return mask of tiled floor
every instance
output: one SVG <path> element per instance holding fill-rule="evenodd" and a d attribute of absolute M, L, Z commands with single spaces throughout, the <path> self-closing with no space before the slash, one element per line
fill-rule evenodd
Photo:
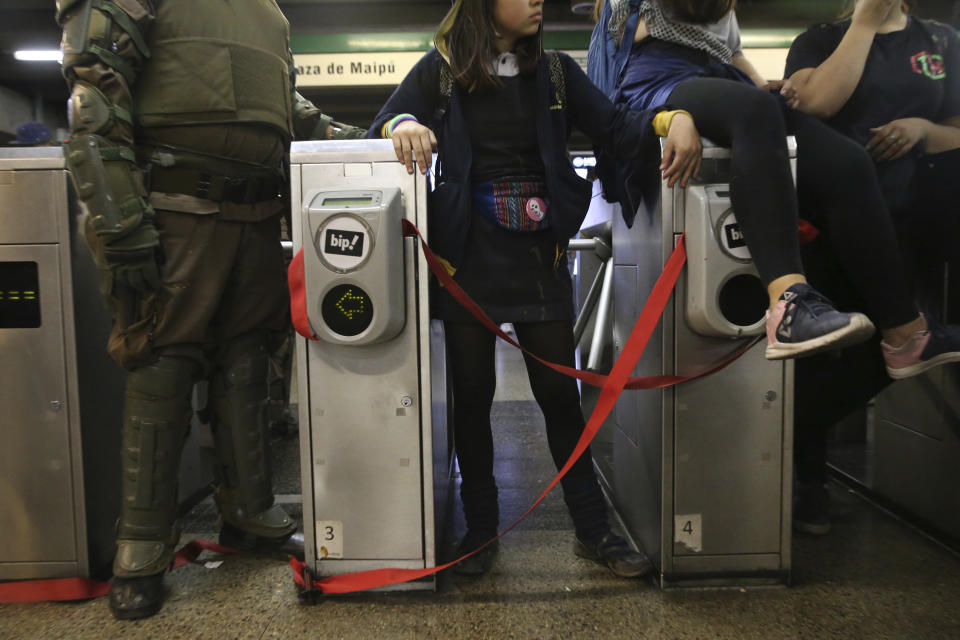
<path fill-rule="evenodd" d="M 442 574 L 437 593 L 369 594 L 325 600 L 313 607 L 299 604 L 289 568 L 280 562 L 248 557 L 228 557 L 218 568 L 190 565 L 167 575 L 168 598 L 162 611 L 152 619 L 123 623 L 112 620 L 104 599 L 74 604 L 0 605 L 0 638 L 188 638 L 731 638 L 860 638 L 960 639 L 960 559 L 841 488 L 833 485 L 834 528 L 827 537 L 794 537 L 793 584 L 790 588 L 660 591 L 646 581 L 617 580 L 607 570 L 572 555 L 570 523 L 560 495 L 554 492 L 520 527 L 505 538 L 491 574 L 477 579 Z M 553 476 L 539 412 L 530 398 L 517 356 L 506 352 L 500 367 L 502 382 L 494 412 L 503 518 L 521 513 Z M 297 440 L 278 441 L 277 491 L 295 514 L 298 477 Z M 204 502 L 187 517 L 185 539 L 214 536 L 216 521 L 212 504 Z M 457 517 L 454 534 L 462 533 L 462 520 Z"/>

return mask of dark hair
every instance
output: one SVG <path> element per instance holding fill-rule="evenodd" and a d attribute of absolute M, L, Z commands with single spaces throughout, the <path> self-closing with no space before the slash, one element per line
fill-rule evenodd
<path fill-rule="evenodd" d="M 496 0 L 461 0 L 458 13 L 449 31 L 445 34 L 451 69 L 458 83 L 470 91 L 482 88 L 502 87 L 502 82 L 492 70 L 491 61 L 498 53 L 495 44 L 497 34 L 493 19 L 493 7 Z M 517 55 L 520 72 L 526 74 L 534 72 L 542 54 L 542 22 L 536 34 L 517 39 L 513 51 Z"/>
<path fill-rule="evenodd" d="M 736 7 L 736 0 L 659 0 L 662 7 L 670 12 L 673 17 L 680 21 L 696 24 L 711 24 L 717 22 Z"/>

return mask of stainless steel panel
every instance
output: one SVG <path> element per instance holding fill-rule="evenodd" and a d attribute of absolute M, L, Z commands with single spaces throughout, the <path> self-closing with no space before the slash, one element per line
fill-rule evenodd
<path fill-rule="evenodd" d="M 878 396 L 874 413 L 873 460 L 873 490 L 911 515 L 924 521 L 938 532 L 960 539 L 960 405 L 960 366 L 946 365 L 916 377 L 897 382 Z"/>
<path fill-rule="evenodd" d="M 675 430 L 674 511 L 676 515 L 695 514 L 701 518 L 701 550 L 693 551 L 678 542 L 674 546 L 674 555 L 698 554 L 777 553 L 781 547 L 781 511 L 783 448 L 783 411 L 782 364 L 766 361 L 762 345 L 758 345 L 722 372 L 678 386 L 674 391 L 676 419 Z M 689 371 L 700 370 L 739 348 L 737 343 L 713 341 L 697 351 L 685 325 L 678 324 L 678 359 Z"/>
<path fill-rule="evenodd" d="M 370 346 L 341 346 L 321 342 L 309 344 L 308 365 L 312 398 L 309 424 L 312 432 L 315 521 L 341 521 L 344 559 L 423 559 L 423 508 L 421 490 L 420 406 L 422 399 L 419 389 L 418 334 L 414 331 L 405 331 L 392 341 Z M 413 300 L 416 294 L 412 268 L 412 247 L 408 246 L 405 257 L 407 276 L 407 295 Z M 407 305 L 407 327 L 417 326 L 415 305 Z M 401 404 L 404 397 L 412 399 L 414 404 L 409 410 Z M 340 561 L 327 558 L 326 566 Z"/>
<path fill-rule="evenodd" d="M 14 171 L 0 171 L 0 244 L 27 244 L 54 243 L 58 241 L 59 221 L 57 215 L 63 213 L 63 202 L 64 194 L 62 186 L 63 172 L 57 171 L 18 170 Z"/>
<path fill-rule="evenodd" d="M 0 149 L 0 171 L 30 169 L 63 169 L 65 165 L 61 147 L 9 147 Z"/>
<path fill-rule="evenodd" d="M 659 410 L 660 392 L 624 391 L 614 407 L 612 414 L 615 427 L 636 447 L 640 441 L 641 415 L 648 415 L 650 410 Z M 628 339 L 635 320 L 641 313 L 644 297 L 624 294 L 614 296 L 614 358 L 619 358 Z M 616 292 L 640 291 L 638 268 L 632 265 L 624 266 L 614 266 L 613 281 Z M 642 371 L 649 370 L 649 366 L 638 365 L 638 370 Z"/>
<path fill-rule="evenodd" d="M 435 565 L 436 534 L 448 494 L 451 458 L 447 436 L 443 336 L 439 323 L 431 329 L 427 295 L 428 271 L 414 239 L 403 240 L 407 315 L 403 332 L 393 340 L 367 346 L 342 346 L 298 340 L 297 356 L 301 423 L 301 452 L 307 565 L 322 575 L 383 567 L 412 568 Z M 291 180 L 295 221 L 303 205 L 304 189 L 361 189 L 400 185 L 406 214 L 425 232 L 426 180 L 420 175 L 409 176 L 395 158 L 390 141 L 364 141 L 356 144 L 322 143 L 294 144 L 292 152 Z M 329 520 L 342 522 L 343 558 L 323 557 L 316 523 Z M 305 233 L 300 223 L 294 223 L 294 246 L 300 248 Z M 399 585 L 390 589 L 423 589 L 433 582 Z M 341 160 L 351 163 L 348 171 Z"/>
<path fill-rule="evenodd" d="M 789 578 L 790 557 L 789 506 L 792 474 L 792 365 L 765 361 L 761 344 L 728 368 L 707 378 L 660 391 L 625 391 L 616 408 L 611 494 L 632 538 L 653 558 L 666 586 L 675 582 L 720 585 L 785 583 Z M 616 270 L 614 343 L 618 354 L 684 226 L 685 204 L 683 190 L 664 188 L 655 210 L 641 209 L 631 230 L 615 217 L 613 242 Z M 685 324 L 683 306 L 685 281 L 682 276 L 660 323 L 633 375 L 696 374 L 737 349 L 743 343 L 697 335 Z M 674 518 L 696 514 L 702 527 L 696 548 L 674 544 Z"/>
<path fill-rule="evenodd" d="M 80 553 L 75 540 L 76 523 L 74 510 L 75 486 L 67 388 L 59 248 L 55 245 L 0 246 L 0 261 L 36 262 L 38 266 L 42 326 L 32 329 L 0 329 L 0 370 L 5 372 L 4 384 L 0 385 L 0 407 L 4 416 L 0 433 L 0 501 L 11 518 L 0 530 L 0 562 L 78 562 Z M 5 577 L 0 568 L 0 579 Z"/>
<path fill-rule="evenodd" d="M 875 426 L 874 491 L 902 508 L 913 516 L 922 519 L 939 531 L 950 535 L 956 539 L 960 537 L 960 442 L 955 434 L 950 434 L 945 441 L 934 440 L 912 429 L 881 419 Z"/>
<path fill-rule="evenodd" d="M 453 422 L 448 422 L 447 373 L 445 361 L 445 339 L 442 321 L 434 320 L 430 322 L 429 351 L 427 361 L 431 365 L 421 370 L 423 388 L 430 388 L 430 398 L 429 415 L 420 415 L 425 427 L 430 425 L 430 437 L 424 440 L 424 447 L 429 446 L 429 456 L 426 450 L 422 459 L 433 462 L 424 469 L 424 477 L 430 481 L 424 483 L 424 503 L 433 503 L 433 524 L 425 528 L 425 560 L 428 567 L 438 563 L 437 552 L 438 544 L 446 527 L 450 502 L 453 496 L 451 479 L 453 475 L 453 443 L 450 431 Z M 421 318 L 429 318 L 423 313 L 425 305 L 421 309 Z"/>
<path fill-rule="evenodd" d="M 680 557 L 674 558 L 674 568 L 678 574 L 686 573 L 693 574 L 712 573 L 716 574 L 731 573 L 745 573 L 769 571 L 773 572 L 781 569 L 781 559 L 778 553 L 764 554 L 760 553 L 752 555 L 711 555 Z"/>
<path fill-rule="evenodd" d="M 920 375 L 899 381 L 886 389 L 876 397 L 875 417 L 902 426 L 939 441 L 945 439 L 947 426 L 943 418 L 945 405 L 944 394 L 944 382 L 947 369 L 942 366 Z"/>

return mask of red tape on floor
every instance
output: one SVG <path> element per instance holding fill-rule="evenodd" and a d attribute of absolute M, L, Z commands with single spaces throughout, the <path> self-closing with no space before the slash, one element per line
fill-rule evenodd
<path fill-rule="evenodd" d="M 686 261 L 685 238 L 681 236 L 654 287 L 643 310 L 637 320 L 622 352 L 608 376 L 597 375 L 548 362 L 530 353 L 534 358 L 555 370 L 601 387 L 600 397 L 572 454 L 556 476 L 532 505 L 516 520 L 496 536 L 470 553 L 440 566 L 422 569 L 380 569 L 344 574 L 317 579 L 312 578 L 304 562 L 294 558 L 290 562 L 296 584 L 306 591 L 318 591 L 324 594 L 342 594 L 373 589 L 423 578 L 444 570 L 477 553 L 512 530 L 536 508 L 581 456 L 607 418 L 624 388 L 661 388 L 707 375 L 728 365 L 748 350 L 749 346 L 718 366 L 692 377 L 664 376 L 630 379 L 629 374 L 636 365 L 657 325 Z M 456 283 L 426 244 L 422 236 L 413 224 L 404 219 L 404 235 L 418 235 L 420 244 L 431 270 L 459 303 L 469 310 L 485 326 L 510 344 L 529 353 L 502 331 Z M 314 339 L 310 334 L 304 301 L 302 323 L 307 329 L 306 337 Z"/>
<path fill-rule="evenodd" d="M 84 578 L 63 578 L 57 579 L 34 580 L 0 583 L 0 603 L 20 603 L 54 601 L 73 601 L 97 598 L 107 594 L 110 589 L 111 581 L 100 581 Z M 240 554 L 240 551 L 205 540 L 192 540 L 179 549 L 175 554 L 170 570 L 173 570 L 195 561 L 204 550 L 224 554 Z"/>

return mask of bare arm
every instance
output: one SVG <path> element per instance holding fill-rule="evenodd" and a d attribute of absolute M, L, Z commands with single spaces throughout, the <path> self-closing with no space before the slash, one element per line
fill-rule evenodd
<path fill-rule="evenodd" d="M 767 85 L 767 80 L 761 76 L 757 69 L 753 65 L 741 52 L 733 55 L 731 62 L 735 67 L 749 76 L 758 87 L 763 87 Z"/>
<path fill-rule="evenodd" d="M 940 123 L 929 123 L 927 135 L 925 141 L 925 149 L 926 153 L 937 153 L 960 148 L 960 116 L 955 116 Z"/>
<path fill-rule="evenodd" d="M 857 5 L 850 27 L 833 53 L 817 67 L 797 70 L 789 79 L 788 91 L 792 91 L 792 96 L 788 96 L 793 107 L 822 119 L 828 119 L 835 115 L 850 98 L 860 81 L 874 37 L 891 9 L 900 0 L 861 0 Z"/>

